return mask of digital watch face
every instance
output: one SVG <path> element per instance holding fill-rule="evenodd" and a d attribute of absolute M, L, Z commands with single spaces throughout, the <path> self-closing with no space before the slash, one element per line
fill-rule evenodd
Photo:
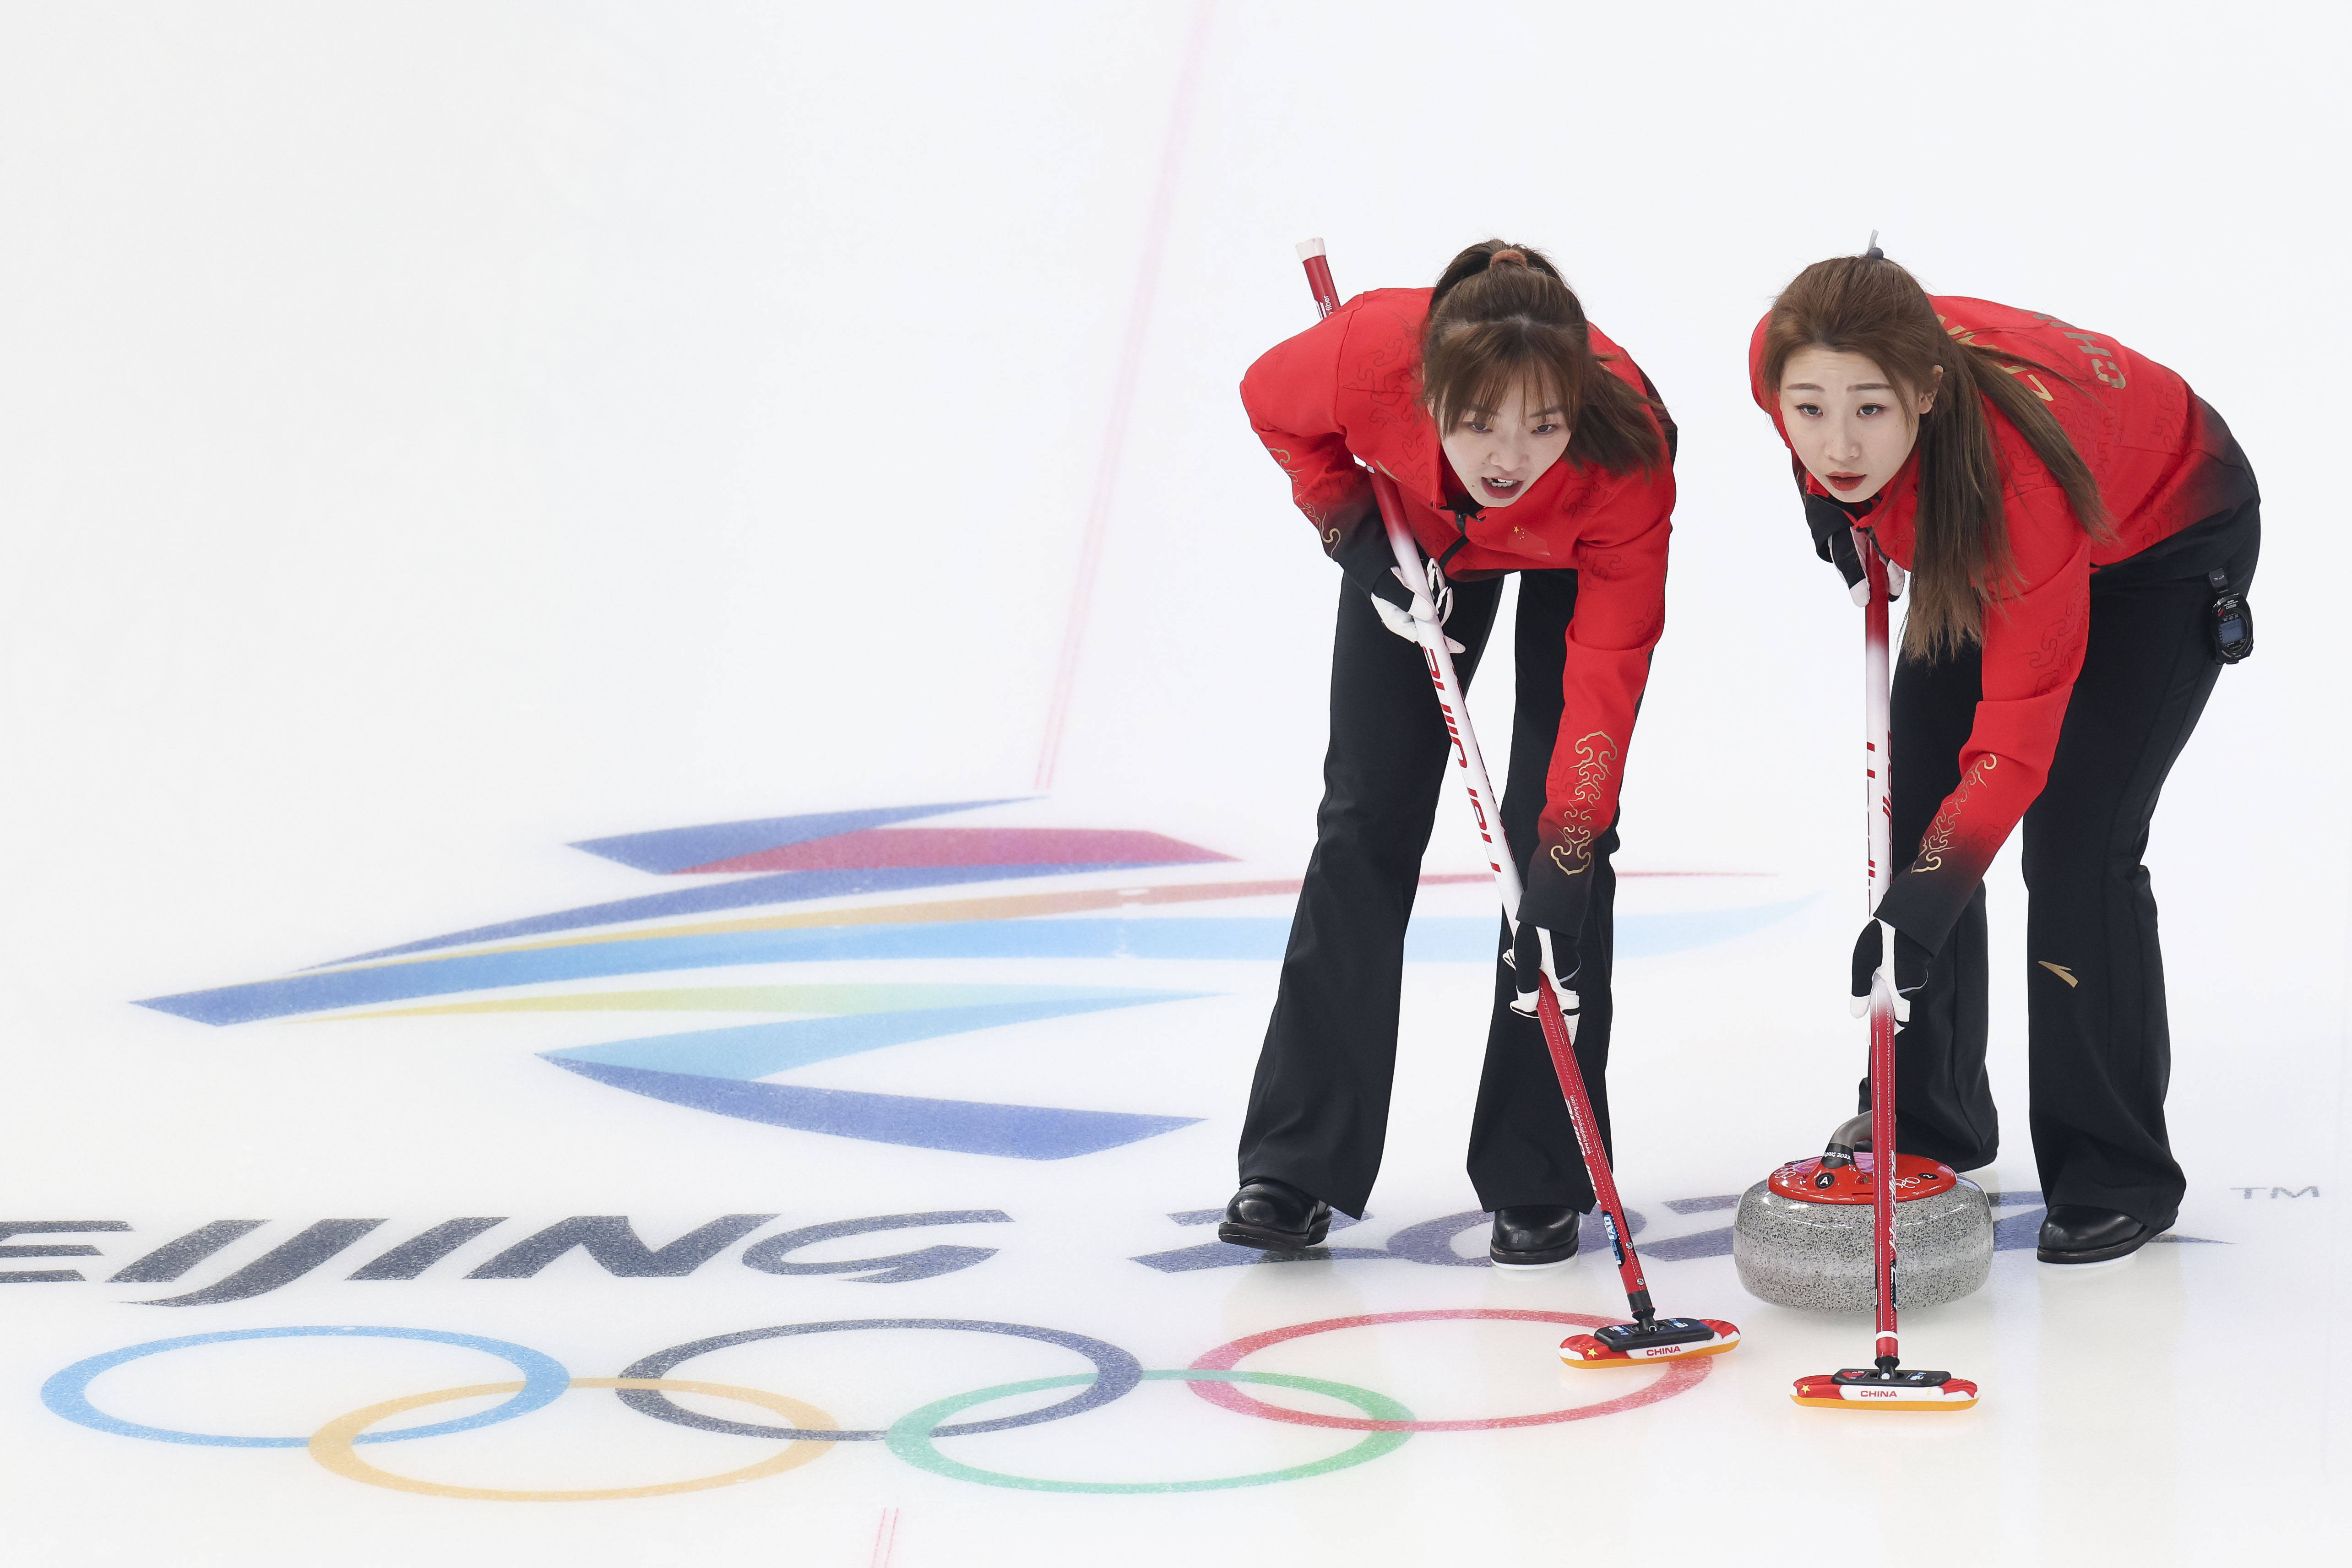
<path fill-rule="evenodd" d="M 2242 600 L 2233 594 L 2217 600 L 2211 609 L 2212 637 L 2217 654 L 2222 662 L 2233 664 L 2245 658 L 2252 652 L 2252 639 L 2251 613 Z"/>

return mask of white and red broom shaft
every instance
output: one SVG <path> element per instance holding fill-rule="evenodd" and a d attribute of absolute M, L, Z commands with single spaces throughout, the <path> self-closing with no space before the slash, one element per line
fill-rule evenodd
<path fill-rule="evenodd" d="M 1881 923 L 1881 967 L 1872 985 L 1870 999 L 1871 1051 L 1870 1061 L 1874 1200 L 1874 1249 L 1876 1280 L 1876 1361 L 1882 1370 L 1892 1371 L 1898 1363 L 1897 1299 L 1895 1280 L 1898 1115 L 1895 1103 L 1895 1020 L 1891 980 L 1895 936 L 1892 928 Z M 1890 758 L 1891 708 L 1888 585 L 1886 566 L 1874 542 L 1856 530 L 1854 543 L 1866 574 L 1865 637 L 1866 739 L 1868 771 L 1868 914 L 1874 917 L 1892 874 Z"/>
<path fill-rule="evenodd" d="M 1650 1324 L 1654 1310 L 1615 1183 L 1602 1135 L 1573 1051 L 1574 1036 L 1562 1011 L 1549 974 L 1549 958 L 1547 943 L 1546 973 L 1538 975 L 1538 1014 L 1600 1207 L 1611 1228 L 1622 1280 L 1634 1319 L 1644 1325 Z"/>
<path fill-rule="evenodd" d="M 1474 735 L 1468 728 L 1467 709 L 1442 630 L 1433 620 L 1417 622 L 1426 664 L 1456 756 L 1474 815 L 1507 916 L 1515 918 L 1522 886 L 1502 835 L 1497 802 Z M 1390 476 L 1375 468 L 1369 472 L 1387 537 L 1408 589 L 1418 599 L 1426 598 L 1427 580 L 1419 548 L 1403 518 L 1402 504 Z M 1298 248 L 1320 317 L 1327 317 L 1340 304 L 1321 240 L 1308 240 Z"/>
<path fill-rule="evenodd" d="M 1635 1320 L 1647 1325 L 1654 1311 L 1624 1214 L 1597 1119 L 1574 1051 L 1574 1034 L 1557 997 L 1549 933 L 1540 933 L 1541 966 L 1533 978 L 1539 1022 L 1599 1206 L 1610 1226 L 1621 1277 Z M 1469 720 L 1465 695 L 1440 624 L 1433 618 L 1415 621 L 1424 657 L 1505 916 L 1516 923 L 1523 890 L 1496 804 L 1496 800 Z M 1411 583 L 1423 570 L 1419 549 L 1402 521 L 1402 507 L 1392 480 L 1375 470 L 1371 479 L 1394 551 Z"/>
<path fill-rule="evenodd" d="M 1610 1226 L 1622 1280 L 1635 1319 L 1645 1326 L 1655 1314 L 1592 1106 L 1574 1051 L 1574 1035 L 1554 990 L 1553 958 L 1549 933 L 1541 933 L 1542 965 L 1537 977 L 1538 1015 L 1598 1203 Z M 1415 618 L 1419 640 L 1506 917 L 1516 924 L 1523 888 L 1500 821 L 1496 799 L 1470 723 L 1464 694 L 1442 628 L 1433 615 Z M 1418 603 L 1428 597 L 1426 572 L 1419 548 L 1404 520 L 1402 501 L 1390 476 L 1374 467 L 1370 473 L 1374 493 L 1396 561 Z M 1299 255 L 1321 316 L 1328 316 L 1339 303 L 1322 243 L 1313 239 L 1299 246 Z"/>

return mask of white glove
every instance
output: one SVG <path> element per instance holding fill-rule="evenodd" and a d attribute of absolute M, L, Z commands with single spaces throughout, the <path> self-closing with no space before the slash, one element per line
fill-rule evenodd
<path fill-rule="evenodd" d="M 1890 559 L 1886 559 L 1884 563 L 1886 576 L 1889 601 L 1899 600 L 1906 590 L 1907 579 L 1904 570 Z M 1869 591 L 1866 579 L 1862 579 L 1850 585 L 1850 597 L 1858 607 L 1868 608 Z"/>
<path fill-rule="evenodd" d="M 1421 644 L 1421 635 L 1415 622 L 1433 622 L 1442 626 L 1452 607 L 1452 595 L 1433 564 L 1430 568 L 1433 580 L 1437 585 L 1438 601 L 1433 603 L 1427 593 L 1412 582 L 1401 568 L 1391 568 L 1392 574 L 1414 595 L 1411 611 L 1396 605 L 1378 594 L 1370 595 L 1372 604 L 1387 629 L 1407 641 Z M 1465 653 L 1466 646 L 1448 636 L 1444 640 L 1452 653 Z"/>

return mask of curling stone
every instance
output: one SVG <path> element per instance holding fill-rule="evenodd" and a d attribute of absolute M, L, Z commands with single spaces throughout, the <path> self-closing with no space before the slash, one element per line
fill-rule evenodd
<path fill-rule="evenodd" d="M 1873 1154 L 1856 1146 L 1868 1141 L 1867 1114 L 1842 1125 L 1822 1155 L 1785 1164 L 1743 1194 L 1734 1225 L 1733 1253 L 1741 1285 L 1753 1295 L 1780 1306 L 1832 1311 L 1869 1311 L 1876 1304 L 1873 1235 L 1875 1170 Z M 1937 1161 L 1898 1152 L 1895 1215 L 1896 1281 L 1900 1306 L 1906 1310 L 1954 1301 L 1979 1289 L 1989 1276 L 1994 1248 L 1993 1221 L 1984 1189 Z"/>

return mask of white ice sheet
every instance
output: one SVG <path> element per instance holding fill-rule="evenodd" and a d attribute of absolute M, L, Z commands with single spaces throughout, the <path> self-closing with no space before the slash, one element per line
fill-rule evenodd
<path fill-rule="evenodd" d="M 5 1269 L 88 1275 L 0 1291 L 0 1485 L 14 1556 L 42 1563 L 1424 1563 L 1471 1556 L 1792 1563 L 1897 1551 L 1907 1563 L 2331 1561 L 2326 1500 L 2347 1482 L 2338 365 L 2342 21 L 2315 12 L 1989 5 L 1885 13 L 1845 6 L 18 6 L 0 15 L 0 1217 L 129 1228 L 24 1232 L 0 1245 L 96 1248 Z M 1738 1321 L 1747 1342 L 1654 1401 L 1549 1424 L 1415 1434 L 1391 1452 L 1277 1484 L 1200 1491 L 1071 1495 L 927 1469 L 879 1440 L 834 1444 L 803 1468 L 667 1497 L 528 1506 L 367 1486 L 300 1448 L 125 1436 L 57 1415 L 41 1393 L 67 1368 L 154 1340 L 289 1326 L 369 1326 L 509 1342 L 604 1379 L 663 1348 L 763 1326 L 888 1319 L 1012 1323 L 1088 1337 L 1181 1370 L 1225 1342 L 1325 1319 L 1480 1311 L 1612 1315 L 1622 1300 L 1600 1263 L 1525 1281 L 1476 1267 L 1475 1202 L 1460 1170 L 1488 977 L 1475 957 L 1486 903 L 1475 883 L 1432 885 L 1408 969 L 1392 1129 L 1372 1212 L 1326 1260 L 1263 1265 L 1204 1251 L 1310 835 L 1334 589 L 1234 397 L 1242 369 L 1305 324 L 1293 240 L 1324 235 L 1343 291 L 1430 278 L 1459 245 L 1496 233 L 1549 247 L 1681 422 L 1670 623 L 1630 760 L 1612 1087 L 1622 1177 L 1667 1309 Z M 1854 618 L 1796 526 L 1783 455 L 1747 400 L 1748 328 L 1798 267 L 1873 229 L 1930 285 L 2093 322 L 2179 371 L 2226 415 L 2263 476 L 2271 535 L 2255 595 L 2262 650 L 2230 674 L 2171 781 L 2149 859 L 2165 904 L 2183 1237 L 2115 1270 L 2062 1272 L 2001 1251 L 1977 1297 L 1906 1318 L 1906 1349 L 1985 1387 L 1974 1413 L 1885 1424 L 1795 1410 L 1788 1381 L 1860 1358 L 1860 1324 L 1776 1310 L 1744 1297 L 1710 1233 L 1724 1197 L 1810 1149 L 1845 1103 L 1864 1052 L 1837 982 L 1853 922 Z M 677 966 L 603 972 L 493 965 L 446 988 L 210 1025 L 141 1000 L 215 992 L 436 936 L 754 874 L 665 876 L 565 846 L 684 826 L 967 800 L 1005 804 L 876 830 L 1002 827 L 1157 833 L 1233 859 L 865 892 L 514 937 L 576 939 L 872 906 L 1113 894 L 1099 905 L 997 919 L 1037 904 L 913 913 L 913 946 L 668 948 Z M 215 1436 L 300 1437 L 376 1401 L 517 1376 L 477 1347 L 351 1335 L 217 1341 L 125 1362 L 89 1381 L 91 1408 Z M 1400 1402 L 1420 1420 L 1533 1416 L 1649 1387 L 1665 1375 L 1556 1371 L 1559 1322 L 1492 1317 L 1379 1322 L 1259 1352 L 1247 1368 L 1333 1380 Z M 938 1444 L 950 1460 L 1021 1477 L 1160 1483 L 1318 1465 L 1360 1434 L 1253 1419 L 1159 1379 L 1102 1409 Z M 657 1423 L 593 1388 L 497 1425 L 362 1448 L 367 1462 L 451 1489 L 626 1489 L 728 1471 L 778 1442 Z M 883 1428 L 936 1400 L 1084 1369 L 1066 1344 L 918 1326 L 750 1342 L 674 1375 L 778 1393 Z M 574 1217 L 623 1216 L 648 1250 L 726 1217 L 772 1215 L 684 1271 L 618 1277 L 572 1250 L 529 1278 L 471 1272 Z M 764 1105 L 858 1108 L 856 1134 L 795 1129 L 565 1071 L 548 1053 L 684 1063 Z M 1993 1069 L 2011 1134 L 1986 1182 L 2029 1195 L 2021 990 L 1996 982 Z M 446 1220 L 503 1218 L 413 1279 L 349 1281 L 376 1255 Z M 1050 792 L 1034 795 L 1092 519 L 1100 542 Z M 263 1220 L 170 1281 L 110 1281 L 134 1259 L 228 1219 Z M 887 1098 L 1044 1108 L 1007 1154 L 940 1145 L 981 1122 Z M 767 1238 L 856 1219 L 968 1218 L 836 1235 L 766 1257 L 872 1270 L 772 1274 L 740 1261 Z M 236 1300 L 139 1305 L 205 1291 L 307 1237 L 331 1254 Z M 624 1005 L 370 1017 L 373 1010 L 629 993 Z M 2021 889 L 2006 857 L 1992 878 L 1998 950 L 2021 957 Z M 1509 683 L 1498 665 L 1474 702 L 1499 772 Z M 1433 873 L 1475 871 L 1466 820 L 1444 809 Z M 927 1036 L 909 999 L 998 1012 Z M 1115 896 L 1120 888 L 1265 883 L 1244 897 Z M 1023 1139 L 1136 1136 L 1052 1159 Z M 954 1418 L 986 1420 L 1068 1395 L 1038 1391 Z M 1126 388 L 1125 438 L 1105 484 L 1106 431 Z"/>

